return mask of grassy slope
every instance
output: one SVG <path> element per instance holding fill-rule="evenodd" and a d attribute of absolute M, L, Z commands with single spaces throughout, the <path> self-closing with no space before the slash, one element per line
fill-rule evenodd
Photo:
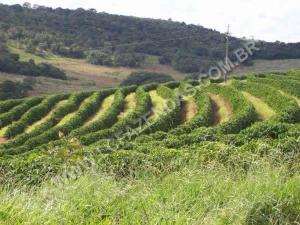
<path fill-rule="evenodd" d="M 300 59 L 288 59 L 284 60 L 254 60 L 254 65 L 249 67 L 242 66 L 237 68 L 234 72 L 236 74 L 242 75 L 250 72 L 253 73 L 272 72 L 278 71 L 279 72 L 283 72 L 292 69 L 300 69 Z"/>
<path fill-rule="evenodd" d="M 299 199 L 300 176 L 291 176 L 287 180 L 284 174 L 288 172 L 284 167 L 275 169 L 261 162 L 247 174 L 235 171 L 229 171 L 220 167 L 216 169 L 196 170 L 186 168 L 176 173 L 172 173 L 164 177 L 149 177 L 145 178 L 116 180 L 110 176 L 95 174 L 84 175 L 75 181 L 69 181 L 56 185 L 47 184 L 36 191 L 30 191 L 10 193 L 4 191 L 0 192 L 0 208 L 2 220 L 9 224 L 82 224 L 221 224 L 286 224 L 290 224 L 289 217 L 293 216 L 285 213 L 284 204 L 295 204 Z M 256 215 L 252 210 L 261 210 L 257 204 L 273 204 L 277 204 L 275 211 L 261 211 L 267 219 L 266 223 L 254 222 L 260 220 L 260 214 Z M 267 223 L 269 215 L 271 223 Z M 264 218 L 262 213 L 261 218 Z"/>
<path fill-rule="evenodd" d="M 149 56 L 142 68 L 137 69 L 123 68 L 111 68 L 109 67 L 92 65 L 81 59 L 76 59 L 66 58 L 50 54 L 44 58 L 31 54 L 27 53 L 22 50 L 22 46 L 18 46 L 15 42 L 10 42 L 9 47 L 11 51 L 20 54 L 21 60 L 25 60 L 34 59 L 37 63 L 46 62 L 54 65 L 66 71 L 66 72 L 70 80 L 64 81 L 41 77 L 37 78 L 37 83 L 34 89 L 30 94 L 35 95 L 58 92 L 66 92 L 88 90 L 95 90 L 104 87 L 116 86 L 126 77 L 132 72 L 139 70 L 144 70 L 152 72 L 166 73 L 171 75 L 175 80 L 179 80 L 183 79 L 185 75 L 175 70 L 169 66 L 159 64 L 156 56 Z M 236 74 L 245 74 L 251 72 L 285 71 L 294 68 L 300 68 L 300 59 L 295 59 L 293 60 L 255 60 L 254 66 L 248 67 L 239 67 L 233 72 Z M 13 75 L 4 73 L 0 73 L 0 81 L 8 79 L 15 80 L 22 80 L 25 76 Z"/>

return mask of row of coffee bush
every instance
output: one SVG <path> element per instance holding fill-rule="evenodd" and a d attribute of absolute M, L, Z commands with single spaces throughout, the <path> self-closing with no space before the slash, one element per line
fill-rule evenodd
<path fill-rule="evenodd" d="M 23 99 L 14 99 L 10 100 L 2 101 L 0 103 L 0 114 L 5 113 L 12 109 L 14 107 L 20 104 L 25 100 Z"/>
<path fill-rule="evenodd" d="M 31 131 L 27 133 L 24 133 L 15 137 L 15 138 L 11 140 L 6 143 L 0 145 L 1 153 L 4 154 L 13 154 L 19 152 L 24 152 L 30 150 L 34 147 L 41 145 L 39 144 L 48 143 L 49 138 L 51 140 L 50 136 L 54 133 L 53 131 L 58 123 L 68 114 L 73 112 L 78 109 L 78 108 L 83 101 L 93 93 L 87 92 L 87 93 L 83 92 L 81 93 L 77 93 L 70 96 L 66 102 L 55 108 L 48 119 L 36 127 Z"/>
<path fill-rule="evenodd" d="M 43 99 L 44 98 L 38 97 L 34 97 L 24 101 L 23 103 L 13 108 L 9 111 L 0 115 L 0 128 L 2 128 L 8 125 L 14 121 L 16 121 L 20 119 L 24 113 L 25 113 L 31 108 L 39 104 Z"/>
<path fill-rule="evenodd" d="M 130 113 L 125 117 L 121 119 L 114 125 L 110 128 L 91 133 L 78 138 L 83 145 L 89 145 L 98 141 L 105 138 L 114 139 L 120 138 L 127 134 L 128 136 L 132 130 L 138 126 L 142 125 L 143 121 L 143 117 L 150 111 L 151 107 L 151 99 L 149 93 L 145 91 L 143 87 L 139 87 L 136 91 L 136 108 Z"/>
<path fill-rule="evenodd" d="M 279 92 L 278 89 L 266 84 L 254 82 L 248 80 L 247 82 L 233 82 L 234 86 L 241 91 L 245 91 L 250 93 L 252 95 L 261 99 L 273 109 L 277 114 L 276 120 L 283 122 L 294 123 L 300 121 L 300 108 L 295 100 L 291 97 L 285 95 Z"/>
<path fill-rule="evenodd" d="M 26 127 L 31 125 L 35 122 L 39 121 L 41 119 L 46 116 L 46 114 L 50 112 L 50 111 L 59 101 L 63 100 L 69 96 L 67 95 L 54 95 L 46 98 L 38 105 L 34 107 L 33 107 L 29 110 L 17 121 L 8 126 L 8 127 L 5 131 L 4 136 L 7 138 L 12 138 L 21 133 L 24 132 L 24 131 Z"/>
<path fill-rule="evenodd" d="M 233 114 L 231 118 L 226 122 L 218 125 L 220 132 L 225 134 L 228 133 L 237 133 L 243 129 L 249 126 L 256 121 L 258 117 L 255 109 L 252 104 L 245 99 L 242 93 L 233 88 L 229 86 L 219 86 L 213 84 L 206 88 L 205 91 L 221 96 L 228 101 L 229 101 L 232 108 L 232 112 Z"/>

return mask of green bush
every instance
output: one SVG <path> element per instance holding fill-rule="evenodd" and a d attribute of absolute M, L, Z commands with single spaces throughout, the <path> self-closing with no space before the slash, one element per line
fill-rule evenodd
<path fill-rule="evenodd" d="M 111 126 L 117 121 L 117 117 L 122 110 L 124 106 L 125 102 L 125 97 L 122 91 L 118 89 L 114 95 L 114 101 L 109 109 L 105 112 L 103 116 L 97 120 L 86 126 L 80 127 L 79 129 L 75 130 L 71 133 L 71 136 L 77 136 L 84 135 L 101 130 L 107 128 Z"/>
<path fill-rule="evenodd" d="M 8 112 L 10 110 L 14 107 L 22 103 L 23 103 L 24 100 L 22 99 L 16 99 L 18 100 L 13 99 L 11 100 L 1 101 L 0 104 L 0 114 Z"/>
<path fill-rule="evenodd" d="M 9 126 L 8 127 L 3 135 L 7 138 L 11 138 L 16 136 L 24 131 L 26 127 L 43 118 L 48 113 L 49 113 L 52 108 L 53 107 L 60 101 L 66 98 L 68 96 L 66 95 L 56 95 L 45 98 L 39 105 L 38 105 L 32 108 L 23 115 L 18 121 L 13 123 Z"/>
<path fill-rule="evenodd" d="M 286 96 L 280 93 L 277 89 L 272 87 L 272 86 L 250 81 L 244 83 L 236 81 L 232 83 L 237 89 L 241 90 L 246 91 L 255 96 L 262 99 L 265 103 L 272 107 L 278 115 L 275 119 L 282 122 L 287 122 L 292 123 L 300 121 L 300 108 L 297 103 L 293 98 Z"/>
<path fill-rule="evenodd" d="M 29 145 L 34 147 L 39 146 L 31 143 L 37 143 L 38 139 L 40 144 L 47 143 L 46 138 L 44 143 L 42 138 L 46 137 L 55 130 L 54 126 L 55 127 L 63 117 L 70 113 L 74 112 L 79 106 L 83 100 L 92 93 L 88 93 L 82 92 L 83 93 L 74 94 L 70 96 L 67 102 L 59 107 L 53 112 L 51 117 L 46 121 L 40 125 L 30 132 L 22 134 L 18 136 L 14 139 L 8 142 L 1 145 L 1 149 L 6 149 L 6 152 L 13 152 L 16 148 L 16 152 L 19 151 L 17 147 L 18 147 L 24 144 L 26 149 L 30 149 Z M 22 148 L 24 147 L 19 147 Z"/>
<path fill-rule="evenodd" d="M 6 113 L 0 115 L 0 128 L 2 128 L 17 120 L 21 118 L 24 113 L 25 113 L 31 108 L 35 106 L 40 103 L 43 99 L 44 98 L 38 97 L 34 97 L 24 101 L 23 103 L 15 107 L 10 111 Z"/>
<path fill-rule="evenodd" d="M 102 130 L 85 135 L 81 137 L 80 138 L 80 142 L 85 145 L 89 145 L 98 141 L 101 139 L 105 138 L 109 138 L 113 139 L 118 138 L 125 135 L 128 132 L 135 128 L 141 124 L 141 119 L 146 113 L 150 111 L 151 105 L 151 99 L 149 93 L 145 91 L 142 87 L 141 87 L 136 90 L 136 106 L 135 110 L 124 118 L 120 120 L 113 126 L 111 128 Z"/>
<path fill-rule="evenodd" d="M 121 83 L 122 86 L 133 85 L 140 85 L 152 83 L 163 83 L 171 81 L 175 81 L 174 80 L 170 75 L 158 73 L 153 73 L 141 71 L 142 72 L 135 72 L 133 73 L 126 79 Z"/>
<path fill-rule="evenodd" d="M 213 84 L 206 88 L 206 91 L 219 95 L 220 95 L 226 99 L 231 103 L 233 114 L 232 118 L 228 121 L 224 123 L 219 125 L 219 130 L 223 133 L 237 133 L 243 129 L 249 126 L 257 120 L 257 114 L 253 105 L 246 100 L 241 93 L 234 89 L 228 86 L 218 86 Z"/>
<path fill-rule="evenodd" d="M 163 113 L 160 117 L 153 121 L 148 121 L 145 126 L 143 126 L 139 132 L 141 134 L 147 134 L 152 133 L 156 131 L 167 131 L 176 126 L 180 123 L 181 102 L 179 96 L 178 96 L 169 88 L 165 86 L 162 85 L 157 88 L 157 93 L 164 98 L 168 100 L 167 103 L 167 108 L 165 113 Z"/>

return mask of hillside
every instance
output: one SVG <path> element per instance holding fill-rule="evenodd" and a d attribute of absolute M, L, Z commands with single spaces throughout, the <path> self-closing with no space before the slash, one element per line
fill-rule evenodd
<path fill-rule="evenodd" d="M 149 57 L 141 68 L 112 67 L 88 64 L 84 59 L 76 59 L 50 54 L 46 57 L 42 57 L 29 53 L 25 52 L 22 46 L 18 45 L 14 42 L 10 42 L 9 47 L 11 52 L 19 55 L 21 61 L 27 61 L 31 59 L 35 60 L 38 63 L 48 63 L 62 69 L 66 74 L 68 78 L 67 80 L 59 80 L 46 77 L 36 77 L 36 82 L 33 86 L 33 90 L 29 92 L 29 96 L 35 96 L 54 93 L 54 92 L 69 93 L 74 91 L 95 90 L 106 87 L 113 87 L 117 86 L 133 72 L 144 71 L 169 74 L 176 80 L 183 80 L 188 74 L 179 72 L 175 70 L 170 66 L 166 65 L 160 65 L 156 57 Z M 236 74 L 241 75 L 252 73 L 257 73 L 284 72 L 293 69 L 300 69 L 300 59 L 284 59 L 280 60 L 253 60 L 253 65 L 249 66 L 243 66 L 239 67 L 232 72 L 232 75 Z M 24 80 L 27 77 L 17 74 L 0 73 L 0 82 L 5 80 L 20 81 Z"/>
<path fill-rule="evenodd" d="M 224 45 L 225 36 L 219 32 L 199 26 L 177 22 L 112 15 L 105 13 L 97 13 L 94 9 L 88 10 L 81 9 L 73 10 L 59 8 L 55 9 L 39 6 L 32 7 L 28 4 L 23 6 L 17 5 L 8 6 L 0 4 L 0 28 L 2 33 L 7 39 L 17 41 L 25 45 L 28 52 L 44 55 L 47 50 L 55 54 L 75 58 L 86 58 L 90 63 L 111 66 L 140 67 L 144 62 L 146 56 L 157 56 L 161 64 L 170 65 L 179 71 L 187 73 L 206 71 L 213 61 L 223 59 L 225 54 Z M 271 43 L 258 40 L 257 45 L 261 50 L 254 55 L 253 59 L 294 59 L 300 57 L 300 48 L 299 43 L 289 44 L 279 42 Z M 230 47 L 231 57 L 233 57 L 233 51 L 241 47 L 246 40 L 230 37 Z"/>
<path fill-rule="evenodd" d="M 176 80 L 182 80 L 191 74 L 206 73 L 210 65 L 215 65 L 216 61 L 224 58 L 224 35 L 216 31 L 199 26 L 170 21 L 158 20 L 112 15 L 105 13 L 98 13 L 94 10 L 85 10 L 53 9 L 41 6 L 0 5 L 0 81 L 8 80 L 21 82 L 29 77 L 33 84 L 31 90 L 26 92 L 27 96 L 35 96 L 54 93 L 69 93 L 73 91 L 94 90 L 105 87 L 116 87 L 132 73 L 142 71 L 169 74 Z M 265 72 L 286 71 L 290 69 L 299 69 L 300 53 L 299 43 L 290 44 L 277 42 L 273 43 L 259 41 L 255 43 L 260 49 L 253 57 L 232 73 L 242 75 L 254 72 Z M 234 50 L 241 47 L 245 41 L 231 36 L 230 41 L 230 56 L 232 59 Z"/>
<path fill-rule="evenodd" d="M 219 84 L 195 81 L 183 82 L 171 82 L 160 85 L 133 86 L 122 88 L 103 89 L 98 91 L 55 95 L 0 102 L 1 140 L 0 150 L 1 158 L 1 184 L 16 188 L 34 187 L 34 190 L 25 189 L 10 197 L 10 189 L 1 191 L 1 199 L 4 204 L 0 208 L 3 215 L 0 219 L 8 224 L 15 224 L 19 221 L 34 223 L 58 223 L 63 220 L 68 224 L 79 222 L 86 224 L 146 224 L 156 224 L 161 221 L 185 224 L 204 222 L 208 224 L 295 224 L 300 222 L 299 212 L 299 170 L 300 72 L 295 70 L 287 73 L 262 74 L 232 79 L 226 83 Z M 30 207 L 25 206 L 29 201 Z"/>

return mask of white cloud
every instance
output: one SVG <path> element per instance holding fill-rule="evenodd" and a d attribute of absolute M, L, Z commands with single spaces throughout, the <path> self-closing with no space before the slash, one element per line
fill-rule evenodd
<path fill-rule="evenodd" d="M 51 0 L 26 0 L 30 3 L 55 7 L 74 8 L 82 7 L 83 8 L 94 8 L 100 11 L 105 11 L 109 13 L 142 17 L 157 18 L 166 19 L 171 18 L 174 20 L 197 24 L 224 32 L 227 24 L 231 24 L 233 35 L 240 37 L 246 36 L 247 37 L 254 36 L 255 38 L 270 41 L 300 42 L 300 0 L 249 0 L 245 1 L 239 0 L 229 0 L 225 1 L 219 0 L 155 0 L 150 1 L 132 0 L 84 0 L 86 1 L 72 0 L 57 1 Z M 10 4 L 22 4 L 25 0 L 0 0 L 1 3 Z"/>

